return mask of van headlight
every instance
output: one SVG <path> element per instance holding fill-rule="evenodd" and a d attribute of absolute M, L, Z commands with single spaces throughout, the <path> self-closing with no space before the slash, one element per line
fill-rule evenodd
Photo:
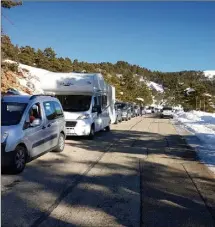
<path fill-rule="evenodd" d="M 6 140 L 9 134 L 7 133 L 9 132 L 4 132 L 1 136 L 1 143 L 4 143 Z"/>
<path fill-rule="evenodd" d="M 89 119 L 90 117 L 90 115 L 88 114 L 83 114 L 85 115 L 81 115 L 76 119 L 78 120 Z"/>

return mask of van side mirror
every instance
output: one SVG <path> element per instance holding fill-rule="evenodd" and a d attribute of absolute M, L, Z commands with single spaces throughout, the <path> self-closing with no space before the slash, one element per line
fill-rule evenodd
<path fill-rule="evenodd" d="M 97 112 L 98 114 L 102 113 L 101 106 L 97 105 L 98 106 L 94 106 L 92 109 L 93 114 L 94 113 Z"/>

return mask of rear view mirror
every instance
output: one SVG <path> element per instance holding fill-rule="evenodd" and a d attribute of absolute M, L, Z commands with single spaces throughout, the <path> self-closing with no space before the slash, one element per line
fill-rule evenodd
<path fill-rule="evenodd" d="M 98 114 L 102 113 L 102 111 L 101 106 L 95 106 L 92 108 L 92 112 L 95 112 L 93 113 L 97 112 Z"/>

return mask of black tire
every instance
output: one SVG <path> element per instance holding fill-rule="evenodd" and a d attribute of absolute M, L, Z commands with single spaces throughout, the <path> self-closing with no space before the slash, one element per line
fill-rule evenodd
<path fill-rule="evenodd" d="M 105 131 L 108 131 L 106 132 L 110 131 L 110 126 L 109 125 L 105 127 Z"/>
<path fill-rule="evenodd" d="M 65 144 L 65 137 L 61 132 L 58 139 L 58 144 L 55 150 L 53 151 L 58 152 L 62 152 L 64 150 Z"/>
<path fill-rule="evenodd" d="M 93 140 L 95 135 L 95 129 L 94 125 L 91 125 L 91 128 L 90 133 L 88 137 L 88 139 Z"/>
<path fill-rule="evenodd" d="M 24 168 L 25 170 L 27 156 L 27 152 L 25 147 L 20 145 L 18 145 L 15 150 L 14 153 L 12 163 L 12 172 L 16 174 L 23 172 Z"/>
<path fill-rule="evenodd" d="M 125 120 L 128 121 L 128 120 L 127 116 Z"/>
<path fill-rule="evenodd" d="M 119 121 L 117 116 L 115 123 L 116 124 L 118 124 Z"/>

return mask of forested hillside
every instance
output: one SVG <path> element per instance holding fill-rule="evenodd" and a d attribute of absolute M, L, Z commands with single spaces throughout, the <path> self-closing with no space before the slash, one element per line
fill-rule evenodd
<path fill-rule="evenodd" d="M 29 46 L 18 47 L 12 44 L 8 36 L 4 35 L 2 38 L 2 59 L 10 59 L 20 63 L 44 69 L 55 72 L 98 72 L 102 73 L 107 81 L 116 87 L 117 97 L 122 100 L 135 101 L 138 96 L 145 100 L 145 104 L 152 104 L 152 94 L 157 101 L 166 100 L 167 103 L 172 104 L 181 104 L 188 109 L 205 109 L 212 111 L 211 105 L 213 105 L 215 93 L 215 78 L 211 79 L 207 79 L 202 71 L 196 71 L 168 72 L 150 71 L 149 69 L 136 65 L 132 65 L 127 62 L 119 61 L 114 64 L 109 62 L 93 63 L 81 62 L 76 59 L 72 60 L 69 58 L 58 57 L 54 50 L 50 47 L 43 50 L 39 49 L 35 49 Z M 145 84 L 144 80 L 153 81 L 163 86 L 165 91 L 164 93 L 160 93 L 154 90 L 150 90 Z M 194 92 L 189 94 L 185 92 L 186 87 L 194 89 Z M 3 69 L 8 67 L 7 63 L 2 63 Z M 208 92 L 212 97 L 203 95 Z M 14 71 L 17 66 L 13 66 Z M 204 102 L 204 106 L 200 103 Z"/>

